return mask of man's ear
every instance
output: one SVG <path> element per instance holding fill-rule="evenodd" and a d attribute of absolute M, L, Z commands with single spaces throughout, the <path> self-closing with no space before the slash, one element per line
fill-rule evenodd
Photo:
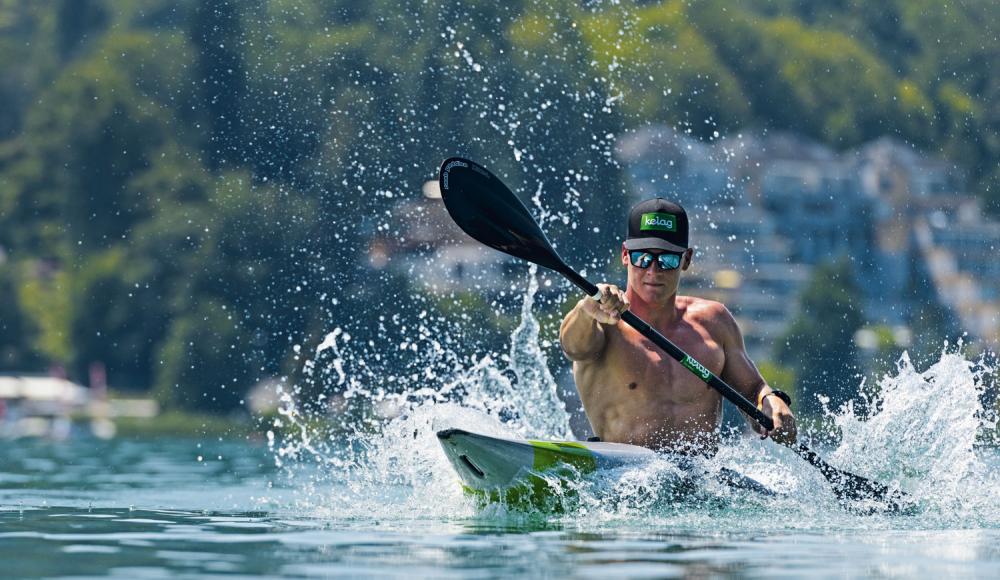
<path fill-rule="evenodd" d="M 627 268 L 628 264 L 629 264 L 628 251 L 625 247 L 623 242 L 621 249 L 621 262 L 623 266 Z"/>
<path fill-rule="evenodd" d="M 682 257 L 681 270 L 685 271 L 688 269 L 692 261 L 693 255 L 693 248 L 688 248 L 684 253 Z"/>

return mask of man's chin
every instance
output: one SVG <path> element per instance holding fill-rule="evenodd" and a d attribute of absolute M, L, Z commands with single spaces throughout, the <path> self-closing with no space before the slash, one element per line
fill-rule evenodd
<path fill-rule="evenodd" d="M 667 285 L 663 284 L 651 284 L 643 283 L 641 286 L 641 294 L 646 301 L 655 302 L 664 299 L 670 295 Z"/>

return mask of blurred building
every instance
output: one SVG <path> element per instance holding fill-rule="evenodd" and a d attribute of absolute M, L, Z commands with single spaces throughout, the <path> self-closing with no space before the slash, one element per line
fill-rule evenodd
<path fill-rule="evenodd" d="M 814 264 L 842 255 L 848 256 L 860 263 L 866 263 L 872 243 L 870 212 L 870 202 L 863 196 L 848 164 L 833 160 L 824 162 L 781 158 L 770 160 L 762 172 L 760 187 L 762 208 L 775 219 L 776 232 L 792 242 L 791 257 L 797 261 Z"/>
<path fill-rule="evenodd" d="M 622 137 L 616 147 L 617 158 L 625 164 L 627 174 L 632 186 L 632 203 L 652 197 L 681 200 L 686 209 L 732 204 L 730 184 L 725 154 L 714 147 L 675 131 L 664 125 L 654 125 L 642 128 Z"/>
<path fill-rule="evenodd" d="M 981 348 L 999 348 L 1000 340 L 1000 264 L 995 258 L 1000 246 L 1000 223 L 987 219 L 977 198 L 965 191 L 965 175 L 956 165 L 921 153 L 908 144 L 887 137 L 869 143 L 851 153 L 864 191 L 876 204 L 873 221 L 885 289 L 903 297 L 913 290 L 913 271 L 919 269 L 930 284 L 929 293 L 958 320 L 962 331 L 969 333 L 965 341 Z M 911 304 L 906 318 L 920 317 L 919 304 Z"/>
<path fill-rule="evenodd" d="M 873 281 L 868 297 L 868 312 L 881 312 L 887 323 L 902 324 L 915 315 L 911 293 L 913 281 L 924 277 L 915 273 L 916 260 L 920 260 L 922 251 L 917 243 L 915 225 L 940 208 L 957 207 L 962 203 L 963 178 L 954 166 L 920 153 L 911 146 L 890 137 L 883 137 L 846 153 L 843 157 L 850 161 L 864 197 L 872 203 L 871 224 L 874 250 L 871 254 Z"/>
<path fill-rule="evenodd" d="M 996 260 L 1000 247 L 1000 223 L 986 220 L 979 215 L 949 215 L 942 211 L 936 211 L 918 220 L 915 226 L 919 257 L 926 265 L 937 294 L 959 319 L 964 330 L 969 333 L 972 342 L 996 350 L 1000 345 L 1000 261 Z"/>
<path fill-rule="evenodd" d="M 456 290 L 482 290 L 509 286 L 509 281 L 505 280 L 504 265 L 513 260 L 474 241 L 457 227 L 448 215 L 435 182 L 426 182 L 422 197 L 401 200 L 394 205 L 392 213 L 400 227 L 390 233 L 374 236 L 369 247 L 369 263 L 373 269 L 387 269 L 419 284 L 424 290 L 436 293 L 445 293 Z"/>
<path fill-rule="evenodd" d="M 812 267 L 798 261 L 792 255 L 788 240 L 779 235 L 773 217 L 760 209 L 750 208 L 731 212 L 717 207 L 706 225 L 693 229 L 692 238 L 696 254 L 690 270 L 683 283 L 686 289 L 704 297 L 720 301 L 730 309 L 743 331 L 748 351 L 755 358 L 769 358 L 773 342 L 779 339 L 795 311 L 787 306 L 794 303 L 803 284 L 807 281 Z"/>
<path fill-rule="evenodd" d="M 72 423 L 71 416 L 84 411 L 90 401 L 90 394 L 87 388 L 63 378 L 46 376 L 20 375 L 0 375 L 0 438 L 37 437 L 48 437 L 58 439 L 66 438 L 69 434 Z"/>
<path fill-rule="evenodd" d="M 0 439 L 12 439 L 28 437 L 41 437 L 55 439 L 63 439 L 76 435 L 94 436 L 108 439 L 116 434 L 114 420 L 124 418 L 145 420 L 155 417 L 159 412 L 159 405 L 153 399 L 108 399 L 106 391 L 94 388 L 94 383 L 88 388 L 61 377 L 26 374 L 0 374 Z"/>

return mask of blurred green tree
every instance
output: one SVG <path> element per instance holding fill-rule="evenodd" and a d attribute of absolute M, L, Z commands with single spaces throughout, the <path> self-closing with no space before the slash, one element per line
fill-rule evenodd
<path fill-rule="evenodd" d="M 170 117 L 136 88 L 135 80 L 106 60 L 99 57 L 76 62 L 66 67 L 51 87 L 43 92 L 27 114 L 24 132 L 9 145 L 2 161 L 7 187 L 0 191 L 0 205 L 4 210 L 0 217 L 0 242 L 36 255 L 58 257 L 80 250 L 102 250 L 120 242 L 137 222 L 149 217 L 152 203 L 149 193 L 129 189 L 130 181 L 149 167 L 154 154 L 171 136 Z"/>
<path fill-rule="evenodd" d="M 244 127 L 244 101 L 247 97 L 247 81 L 244 60 L 245 45 L 243 34 L 242 10 L 239 2 L 231 0 L 204 0 L 196 3 L 191 17 L 189 37 L 193 50 L 193 79 L 198 88 L 199 108 L 205 112 L 201 120 L 206 124 L 206 142 L 201 146 L 207 166 L 212 170 L 224 165 L 238 167 L 246 163 L 246 140 L 248 136 Z"/>
<path fill-rule="evenodd" d="M 103 0 L 59 0 L 56 7 L 56 41 L 58 53 L 61 59 L 68 60 L 80 52 L 83 44 L 88 40 L 98 37 L 110 19 L 108 11 Z"/>
<path fill-rule="evenodd" d="M 32 371 L 36 372 L 44 370 L 46 362 L 45 355 L 37 350 L 38 339 L 37 330 L 17 300 L 21 277 L 18 273 L 18 267 L 5 258 L 0 258 L 0 297 L 4 297 L 0 302 L 0 371 L 8 372 L 17 371 Z"/>
<path fill-rule="evenodd" d="M 293 340 L 301 341 L 312 317 L 317 294 L 309 287 L 317 268 L 308 249 L 321 224 L 313 201 L 295 192 L 256 183 L 245 173 L 227 173 L 215 179 L 205 201 L 162 210 L 143 233 L 149 236 L 144 245 L 163 266 L 172 271 L 164 277 L 170 282 L 162 299 L 170 316 L 165 339 L 158 349 L 155 383 L 158 395 L 165 404 L 221 412 L 236 409 L 245 391 L 257 381 L 294 370 Z"/>
<path fill-rule="evenodd" d="M 820 265 L 815 270 L 808 284 L 800 296 L 796 314 L 785 334 L 775 345 L 775 359 L 793 368 L 797 379 L 798 409 L 806 415 L 817 415 L 823 410 L 817 396 L 828 397 L 832 409 L 855 396 L 860 380 L 856 346 L 854 342 L 855 332 L 865 324 L 861 309 L 862 295 L 854 280 L 851 262 L 845 258 L 836 262 Z"/>

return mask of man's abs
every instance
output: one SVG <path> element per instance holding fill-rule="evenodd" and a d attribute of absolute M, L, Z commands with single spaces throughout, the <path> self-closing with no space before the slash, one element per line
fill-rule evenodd
<path fill-rule="evenodd" d="M 632 336 L 622 336 L 616 328 L 610 332 L 605 350 L 598 359 L 574 363 L 574 376 L 585 410 L 596 433 L 603 441 L 627 443 L 660 449 L 667 448 L 682 451 L 712 450 L 717 443 L 717 428 L 721 414 L 721 400 L 718 394 L 668 356 Z M 702 342 L 700 352 L 691 354 L 702 361 L 717 374 L 724 360 L 722 353 L 708 348 Z"/>

